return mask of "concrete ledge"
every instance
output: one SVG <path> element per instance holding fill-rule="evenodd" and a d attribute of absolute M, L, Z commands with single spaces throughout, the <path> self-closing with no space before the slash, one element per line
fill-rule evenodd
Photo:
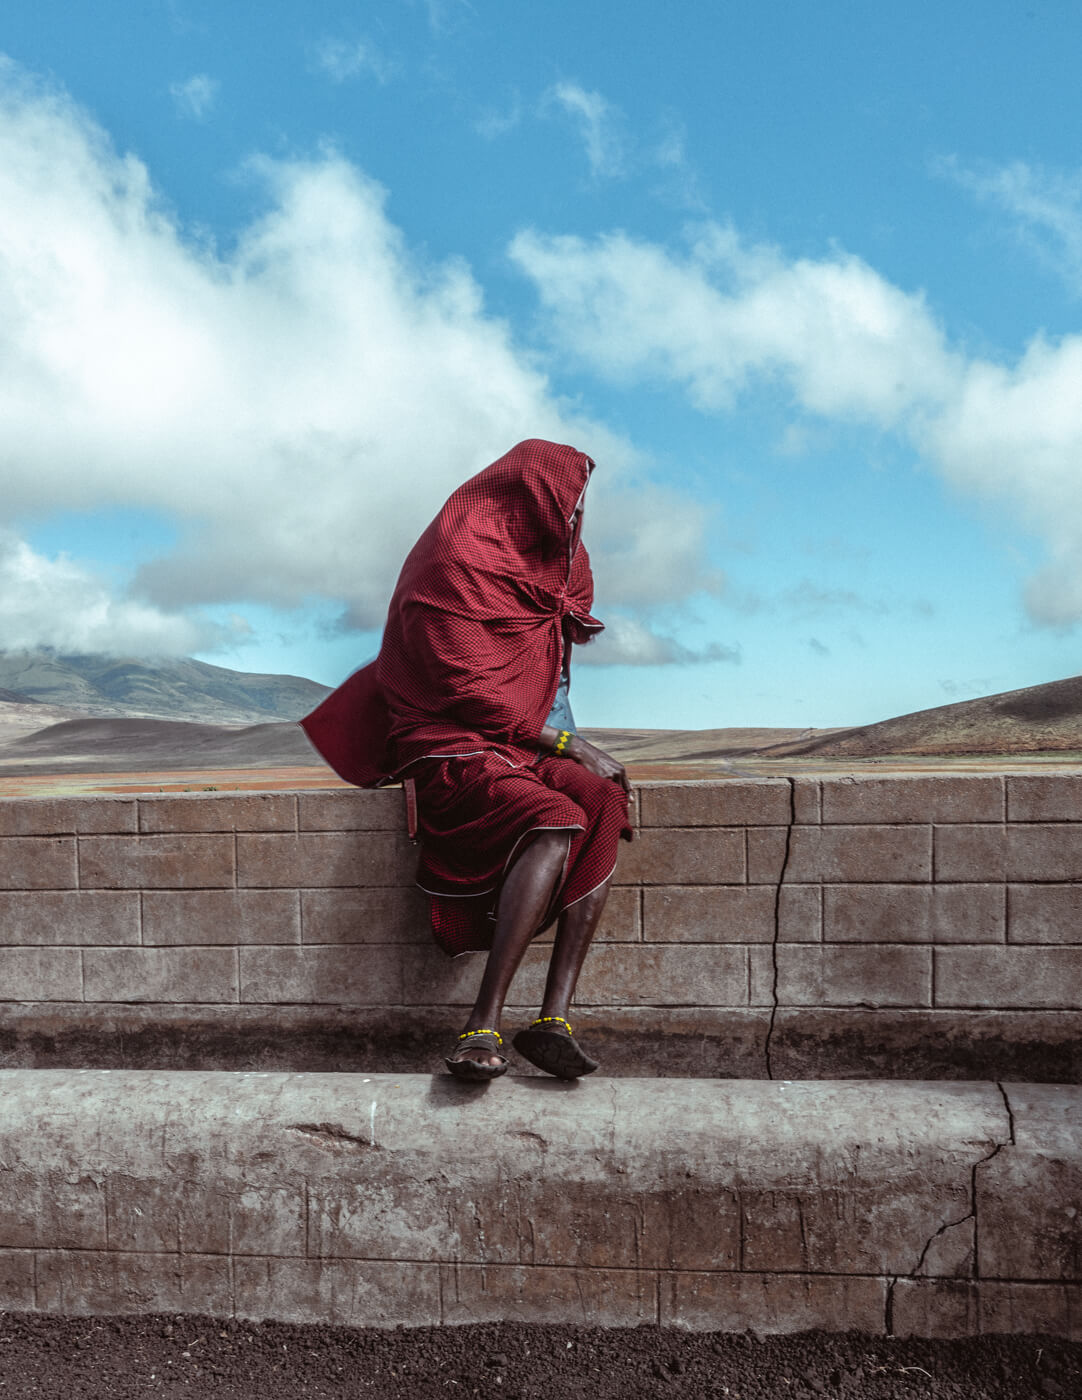
<path fill-rule="evenodd" d="M 626 1325 L 645 1320 L 704 1328 L 797 1329 L 810 1326 L 955 1335 L 999 1325 L 1082 1336 L 1080 1187 L 1082 1183 L 1082 1090 L 1068 1087 L 930 1083 L 599 1080 L 568 1087 L 551 1080 L 507 1079 L 479 1089 L 430 1076 L 177 1073 L 86 1071 L 1 1071 L 0 1308 L 97 1313 L 165 1310 L 375 1325 L 483 1320 L 492 1316 Z"/>
<path fill-rule="evenodd" d="M 775 1079 L 890 1079 L 994 1080 L 1061 1084 L 1082 1082 L 1082 1012 L 1034 1011 L 1029 1012 L 835 1008 L 772 1009 L 650 1005 L 619 1008 L 575 1007 L 575 1028 L 609 1077 L 769 1078 L 768 1065 Z M 0 1007 L 0 1068 L 84 1068 L 182 1070 L 417 1073 L 438 1069 L 463 1016 L 462 1006 L 256 1006 L 144 1003 L 87 1006 L 84 1002 L 33 1003 Z M 534 1014 L 513 1007 L 506 1026 L 512 1031 Z M 515 1073 L 532 1073 L 525 1061 L 515 1061 Z"/>

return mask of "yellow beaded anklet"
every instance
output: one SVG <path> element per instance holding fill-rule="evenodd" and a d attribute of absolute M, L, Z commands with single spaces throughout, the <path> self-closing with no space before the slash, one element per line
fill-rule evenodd
<path fill-rule="evenodd" d="M 480 1028 L 462 1033 L 458 1037 L 459 1041 L 465 1040 L 472 1037 L 486 1035 L 494 1036 L 501 1048 L 503 1044 L 502 1037 L 498 1031 L 493 1028 Z"/>
<path fill-rule="evenodd" d="M 553 1023 L 557 1022 L 565 1026 L 570 1037 L 573 1034 L 571 1025 L 564 1017 L 558 1017 L 547 1016 L 545 1017 L 540 1017 L 531 1023 L 531 1027 L 543 1025 L 547 1023 Z"/>

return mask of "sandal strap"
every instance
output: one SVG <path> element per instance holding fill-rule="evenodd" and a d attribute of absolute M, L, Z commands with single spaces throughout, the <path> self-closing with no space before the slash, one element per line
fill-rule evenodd
<path fill-rule="evenodd" d="M 571 1025 L 565 1018 L 561 1017 L 546 1016 L 535 1019 L 531 1024 L 531 1028 L 537 1026 L 542 1026 L 549 1023 L 558 1023 L 563 1025 L 566 1029 L 569 1036 L 573 1034 Z"/>
<path fill-rule="evenodd" d="M 474 1038 L 493 1037 L 501 1049 L 503 1045 L 502 1037 L 498 1031 L 492 1028 L 478 1028 L 478 1029 L 467 1031 L 461 1034 L 457 1038 L 459 1042 L 466 1041 Z"/>

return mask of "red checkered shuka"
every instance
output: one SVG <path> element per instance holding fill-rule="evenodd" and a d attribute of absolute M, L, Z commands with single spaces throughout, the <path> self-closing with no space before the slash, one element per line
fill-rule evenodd
<path fill-rule="evenodd" d="M 559 679 L 563 631 L 574 641 L 586 641 L 603 626 L 592 616 L 593 582 L 588 556 L 572 518 L 581 505 L 593 462 L 574 447 L 527 439 L 456 490 L 407 556 L 391 600 L 378 659 L 352 676 L 301 723 L 316 748 L 341 777 L 360 786 L 376 786 L 424 756 L 498 748 L 513 764 L 532 762 L 537 736 L 551 709 Z"/>

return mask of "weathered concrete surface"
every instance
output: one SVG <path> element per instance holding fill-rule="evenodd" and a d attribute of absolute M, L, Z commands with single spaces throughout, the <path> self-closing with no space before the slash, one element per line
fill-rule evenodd
<path fill-rule="evenodd" d="M 1077 1182 L 1082 1156 L 1082 1090 L 986 1084 L 653 1080 L 545 1081 L 512 1078 L 478 1089 L 439 1076 L 4 1071 L 0 1073 L 0 1307 L 91 1312 L 170 1310 L 380 1324 L 478 1320 L 494 1316 L 629 1324 L 643 1319 L 707 1327 L 979 1330 L 986 1315 L 1002 1315 L 1006 1286 L 1018 1324 L 1034 1288 L 1053 1289 L 1068 1335 L 1078 1320 Z"/>

